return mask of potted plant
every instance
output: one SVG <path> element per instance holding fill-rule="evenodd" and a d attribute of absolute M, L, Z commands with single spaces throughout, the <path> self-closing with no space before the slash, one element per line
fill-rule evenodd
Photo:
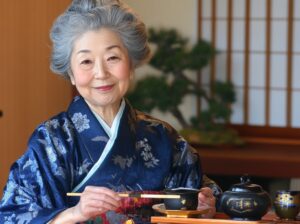
<path fill-rule="evenodd" d="M 152 28 L 149 31 L 149 42 L 154 45 L 155 50 L 152 58 L 149 63 L 153 67 L 162 73 L 158 76 L 149 74 L 135 84 L 133 90 L 129 92 L 128 97 L 135 107 L 146 112 L 150 112 L 154 109 L 158 109 L 162 112 L 170 112 L 178 121 L 182 127 L 181 134 L 188 140 L 200 144 L 210 145 L 231 144 L 241 144 L 242 142 L 237 133 L 233 130 L 228 128 L 227 124 L 232 113 L 230 105 L 235 101 L 235 94 L 233 85 L 229 82 L 223 82 L 217 81 L 210 84 L 211 91 L 211 95 L 193 79 L 189 78 L 186 71 L 195 71 L 195 74 L 208 64 L 217 52 L 209 42 L 199 39 L 196 44 L 189 48 L 187 39 L 183 38 L 175 29 L 161 29 L 157 30 Z M 179 107 L 183 102 L 185 96 L 192 95 L 205 100 L 207 107 L 194 117 L 189 120 L 185 119 L 182 112 Z"/>

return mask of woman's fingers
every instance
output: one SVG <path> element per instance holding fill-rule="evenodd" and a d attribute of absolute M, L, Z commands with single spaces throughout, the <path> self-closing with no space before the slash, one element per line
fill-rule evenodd
<path fill-rule="evenodd" d="M 216 201 L 217 200 L 213 197 L 214 198 L 205 198 L 203 199 L 199 198 L 198 203 L 198 208 L 202 208 L 202 209 L 206 208 L 215 207 Z"/>
<path fill-rule="evenodd" d="M 203 188 L 202 187 L 200 193 L 205 196 L 208 197 L 213 197 L 213 192 L 210 188 L 206 187 Z"/>
<path fill-rule="evenodd" d="M 101 187 L 87 187 L 84 191 L 82 195 L 82 197 L 86 199 L 86 200 L 90 200 L 95 206 L 95 204 L 101 207 L 108 209 L 108 210 L 111 209 L 111 210 L 119 207 L 121 198 L 119 197 L 117 193 L 109 189 Z"/>
<path fill-rule="evenodd" d="M 204 215 L 203 216 L 203 217 L 208 218 L 210 218 L 214 216 L 216 212 L 215 203 L 216 205 L 216 200 L 211 189 L 206 187 L 204 188 L 202 188 L 201 191 L 198 196 L 198 209 L 209 209 L 208 213 Z"/>
<path fill-rule="evenodd" d="M 110 210 L 115 210 L 120 206 L 120 202 L 121 198 L 119 197 L 117 193 L 107 188 L 103 187 L 88 186 L 84 190 L 81 195 L 80 200 L 78 203 L 75 207 L 74 212 L 76 212 L 78 216 L 79 215 L 86 218 L 87 219 L 89 219 L 93 217 L 102 213 L 104 213 Z"/>
<path fill-rule="evenodd" d="M 87 195 L 85 198 L 83 194 L 82 197 L 81 202 L 83 207 L 89 207 L 98 209 L 100 211 L 105 212 L 103 211 L 113 210 L 117 209 L 119 207 L 119 203 L 115 201 L 114 202 L 111 198 L 107 198 L 107 196 L 100 196 L 102 197 L 97 196 L 93 197 L 94 196 Z"/>
<path fill-rule="evenodd" d="M 118 200 L 122 199 L 117 195 L 119 194 L 107 188 L 103 187 L 87 186 L 84 191 L 84 192 L 88 193 L 92 193 L 96 195 L 104 195 L 102 194 L 109 196 L 110 196 L 115 199 Z"/>

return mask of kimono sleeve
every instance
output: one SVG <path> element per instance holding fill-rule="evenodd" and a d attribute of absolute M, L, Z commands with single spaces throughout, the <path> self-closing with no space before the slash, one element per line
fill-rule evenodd
<path fill-rule="evenodd" d="M 28 145 L 28 149 L 25 154 L 12 165 L 2 199 L 0 203 L 0 223 L 8 224 L 17 223 L 46 223 L 67 207 L 65 193 L 70 189 L 70 177 L 66 163 L 67 159 L 65 145 L 57 137 L 53 137 L 45 128 L 39 128 L 32 136 Z"/>
<path fill-rule="evenodd" d="M 199 189 L 203 187 L 208 187 L 212 189 L 213 193 L 217 200 L 216 205 L 217 209 L 219 209 L 219 205 L 221 194 L 222 196 L 222 191 L 219 185 L 205 175 L 201 167 L 201 163 L 199 155 L 196 150 L 192 147 L 183 139 L 179 136 L 174 147 L 173 166 L 170 174 L 167 179 L 165 187 L 168 188 L 186 187 L 191 188 Z"/>
<path fill-rule="evenodd" d="M 182 137 L 178 136 L 174 142 L 173 147 L 173 159 L 171 171 L 169 175 L 166 180 L 165 188 L 172 188 L 183 187 L 194 188 L 199 189 L 202 184 L 202 171 L 200 159 L 197 153 Z"/>

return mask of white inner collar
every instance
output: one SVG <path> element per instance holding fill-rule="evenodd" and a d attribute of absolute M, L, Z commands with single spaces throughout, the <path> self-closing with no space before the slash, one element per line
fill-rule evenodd
<path fill-rule="evenodd" d="M 125 101 L 123 98 L 118 112 L 115 118 L 114 119 L 111 127 L 109 127 L 105 121 L 89 106 L 91 110 L 97 119 L 99 123 L 100 123 L 104 130 L 107 134 L 110 138 L 111 137 L 113 132 L 117 130 L 116 123 L 117 120 L 119 120 L 123 113 L 125 106 Z"/>

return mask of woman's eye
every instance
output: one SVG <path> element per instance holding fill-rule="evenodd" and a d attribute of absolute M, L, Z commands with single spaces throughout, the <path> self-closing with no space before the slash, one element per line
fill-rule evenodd
<path fill-rule="evenodd" d="M 91 60 L 87 59 L 86 60 L 82 60 L 80 63 L 80 68 L 84 70 L 89 70 L 93 68 L 94 64 L 95 63 Z"/>
<path fill-rule="evenodd" d="M 115 56 L 112 56 L 108 58 L 108 61 L 115 61 L 119 60 L 119 57 Z"/>
<path fill-rule="evenodd" d="M 79 64 L 85 65 L 92 64 L 92 61 L 90 60 L 84 60 Z"/>

